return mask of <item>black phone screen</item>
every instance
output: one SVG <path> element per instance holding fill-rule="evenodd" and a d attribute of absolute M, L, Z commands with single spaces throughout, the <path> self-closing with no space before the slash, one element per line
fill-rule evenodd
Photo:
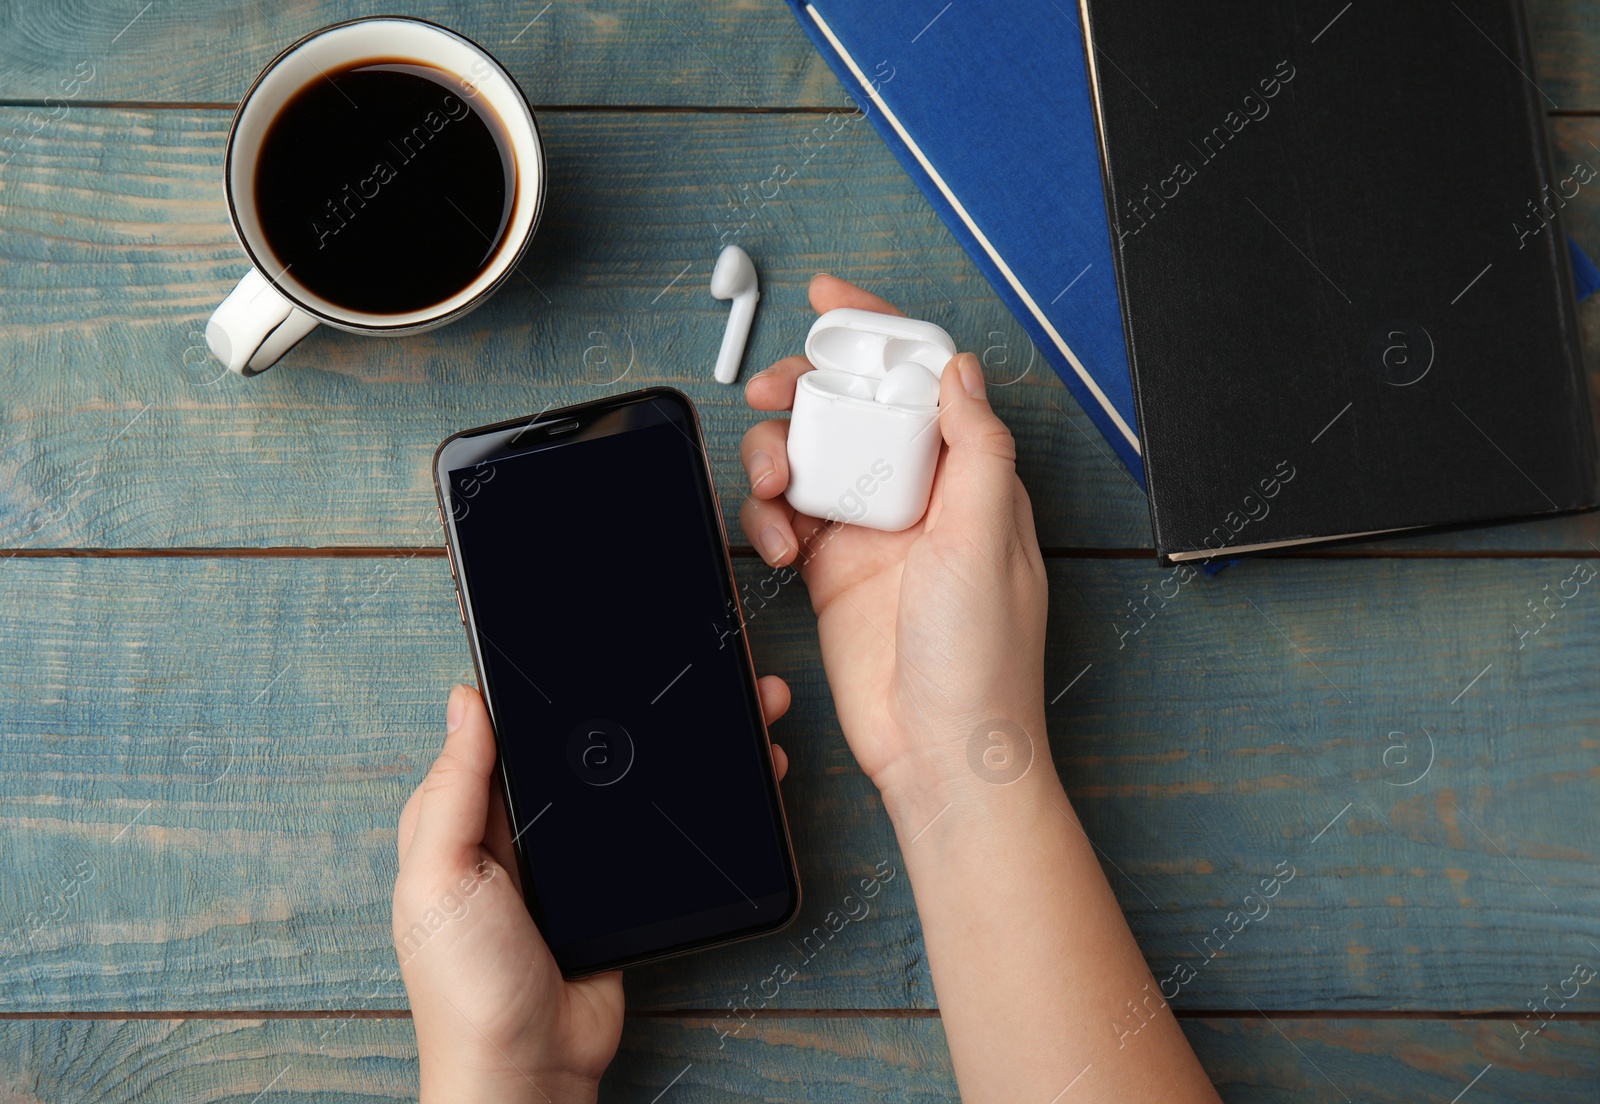
<path fill-rule="evenodd" d="M 437 470 L 468 625 L 496 732 L 530 908 L 564 973 L 571 976 L 781 927 L 797 910 L 799 893 L 723 541 L 692 407 L 676 392 L 657 390 L 551 413 L 534 424 L 460 434 L 441 447 Z"/>

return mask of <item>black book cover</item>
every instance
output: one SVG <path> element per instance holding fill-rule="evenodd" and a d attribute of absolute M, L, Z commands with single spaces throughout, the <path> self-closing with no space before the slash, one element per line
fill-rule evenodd
<path fill-rule="evenodd" d="M 1536 85 L 1520 6 L 1511 0 L 1385 5 L 1298 0 L 1081 0 L 1124 320 L 1136 392 L 1157 552 L 1173 560 L 1373 533 L 1573 510 L 1598 503 L 1594 424 L 1559 210 L 1581 189 L 1600 188 L 1599 157 L 1552 165 L 1542 122 L 1549 100 Z"/>

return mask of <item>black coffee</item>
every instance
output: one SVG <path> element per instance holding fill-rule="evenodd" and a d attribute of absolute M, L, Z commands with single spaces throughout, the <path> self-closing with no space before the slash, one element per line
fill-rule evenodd
<path fill-rule="evenodd" d="M 397 314 L 428 308 L 463 290 L 491 263 L 502 243 L 516 195 L 516 177 L 509 137 L 483 97 L 464 95 L 459 79 L 441 70 L 402 59 L 370 59 L 327 72 L 298 91 L 271 120 L 259 152 L 254 183 L 256 204 L 265 237 L 280 264 L 305 287 L 339 307 L 366 313 Z"/>

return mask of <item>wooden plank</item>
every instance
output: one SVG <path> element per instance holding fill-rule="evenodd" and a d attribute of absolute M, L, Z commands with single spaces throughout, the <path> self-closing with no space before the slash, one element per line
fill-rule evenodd
<path fill-rule="evenodd" d="M 18 1099 L 220 1103 L 267 1094 L 272 1101 L 414 1101 L 417 1083 L 414 1035 L 409 1021 L 330 1018 L 282 1020 L 42 1020 L 0 1022 L 0 1084 L 29 1095 Z M 1519 1050 L 1514 1026 L 1508 1021 L 1254 1019 L 1184 1020 L 1183 1027 L 1225 1100 L 1241 1104 L 1353 1100 L 1383 1104 L 1449 1100 L 1471 1085 L 1472 1100 L 1538 1104 L 1591 1102 L 1600 1079 L 1600 1024 L 1559 1021 Z M 839 1104 L 952 1100 L 956 1091 L 941 1023 L 936 1019 L 772 1018 L 754 1020 L 739 1038 L 723 1041 L 711 1019 L 630 1019 L 601 1091 L 601 1102 L 721 1102 L 729 1099 Z M 1079 1088 L 1093 1090 L 1093 1072 Z"/>
<path fill-rule="evenodd" d="M 1562 111 L 1593 111 L 1600 107 L 1600 55 L 1594 46 L 1600 39 L 1600 11 L 1580 0 L 1526 0 L 1525 11 L 1535 53 L 1535 69 L 1541 89 Z"/>
<path fill-rule="evenodd" d="M 1600 1082 L 1600 1023 L 1554 1024 L 1519 1050 L 1516 1029 L 1509 1021 L 1308 1020 L 1247 1018 L 1183 1021 L 1184 1030 L 1224 1099 L 1231 1102 L 1304 1101 L 1449 1101 L 1482 1072 L 1474 1091 L 1494 1101 L 1591 1101 Z M 790 1101 L 953 1100 L 957 1094 L 940 1021 L 927 1019 L 755 1019 L 743 1035 L 718 1049 L 717 1021 L 675 1020 L 629 1021 L 622 1050 L 603 1087 L 602 1099 L 647 1101 L 681 1071 L 670 1100 L 760 1099 Z M 1093 1071 L 1077 1087 L 1095 1099 Z M 1128 1060 L 1137 1060 L 1137 1037 L 1127 1041 Z"/>
<path fill-rule="evenodd" d="M 859 280 L 944 323 L 1020 382 L 995 393 L 1016 426 L 1036 439 L 1028 467 L 1064 540 L 1125 545 L 1148 539 L 1143 500 L 1056 379 L 1041 364 L 1027 370 L 1033 347 L 874 134 L 858 120 L 824 142 L 831 126 L 812 116 L 673 116 L 553 115 L 547 128 L 554 185 L 549 216 L 524 274 L 463 323 L 399 342 L 317 332 L 273 372 L 248 382 L 216 374 L 199 337 L 210 310 L 244 269 L 216 186 L 227 119 L 221 112 L 75 112 L 0 171 L 0 280 L 9 290 L 0 315 L 0 418 L 8 428 L 0 454 L 0 540 L 12 546 L 426 545 L 415 524 L 435 510 L 427 468 L 434 445 L 453 430 L 652 383 L 684 387 L 701 405 L 731 516 L 746 480 L 735 459 L 738 436 L 755 420 L 737 390 L 709 380 L 727 309 L 704 290 L 720 241 L 741 241 L 762 267 L 765 296 L 746 363 L 753 369 L 800 349 L 811 318 L 804 284 L 820 268 Z M 757 193 L 779 163 L 797 176 L 765 207 Z"/>
<path fill-rule="evenodd" d="M 1016 433 L 1044 544 L 1057 547 L 1142 548 L 1150 543 L 1144 498 L 868 125 L 798 116 L 551 114 L 547 128 L 554 185 L 548 221 L 524 273 L 469 319 L 423 336 L 387 341 L 319 331 L 269 374 L 247 382 L 217 373 L 200 339 L 208 312 L 244 270 L 217 187 L 227 119 L 224 112 L 81 110 L 53 124 L 0 171 L 0 423 L 0 547 L 425 546 L 433 539 L 418 528 L 435 510 L 427 467 L 435 443 L 456 429 L 641 385 L 666 382 L 687 390 L 701 406 L 731 520 L 745 482 L 735 459 L 738 438 L 753 420 L 738 390 L 711 383 L 708 374 L 727 311 L 703 290 L 721 239 L 742 241 L 762 267 L 765 296 L 747 360 L 750 370 L 800 349 L 810 318 L 803 287 L 822 268 L 870 285 L 984 353 L 994 402 Z M 1600 519 L 1593 515 L 1398 542 L 1399 549 L 1586 550 L 1600 541 Z M 1587 188 L 1568 206 L 1579 238 L 1600 244 L 1600 189 Z M 1600 119 L 1559 121 L 1560 158 L 1577 159 L 1600 134 Z M 759 198 L 778 163 L 796 177 L 765 206 Z M 1600 304 L 1583 310 L 1592 337 L 1600 337 Z M 0 108 L 0 128 L 26 113 Z"/>
<path fill-rule="evenodd" d="M 1600 645 L 1600 578 L 1588 583 L 1519 649 L 1513 620 L 1572 576 L 1570 562 L 1543 560 L 1262 561 L 1193 581 L 1131 560 L 1054 560 L 1047 683 L 1055 758 L 1158 978 L 1179 978 L 1175 1008 L 1521 1009 L 1593 949 L 1590 917 L 1600 886 L 1600 828 L 1591 814 L 1595 716 L 1592 656 Z M 0 1011 L 391 1008 L 404 1003 L 391 971 L 388 916 L 397 810 L 437 750 L 445 689 L 471 673 L 444 563 L 437 559 L 131 558 L 0 560 L 12 642 L 0 664 Z M 791 679 L 797 704 L 775 731 L 795 763 L 785 787 L 808 902 L 797 929 L 631 975 L 633 1007 L 727 1010 L 784 962 L 799 970 L 778 1008 L 928 1008 L 934 1003 L 908 886 L 887 885 L 870 916 L 811 946 L 803 938 L 879 861 L 901 864 L 893 833 L 835 727 L 804 589 L 791 584 L 749 618 L 759 668 Z M 95 871 L 64 906 L 52 889 L 82 861 Z M 1284 862 L 1296 872 L 1263 904 L 1259 884 Z M 760 592 L 760 573 L 746 560 L 742 577 Z M 1148 610 L 1139 632 L 1127 602 Z"/>
<path fill-rule="evenodd" d="M 262 1006 L 266 1008 L 393 1007 L 403 1004 L 387 934 L 397 812 L 438 749 L 443 694 L 472 671 L 442 560 L 0 560 L 15 646 L 4 651 L 7 691 L 0 736 L 0 933 L 9 934 L 0 963 L 0 1010 Z M 781 663 L 808 704 L 793 732 L 809 743 L 791 788 L 810 928 L 882 859 L 897 860 L 892 837 L 866 782 L 819 710 L 826 698 L 811 629 L 797 619 L 806 596 L 792 586 L 754 620 L 769 666 Z M 902 880 L 845 951 L 836 942 L 795 994 L 811 989 L 844 1004 L 929 1003 L 910 898 Z M 768 973 L 773 952 L 797 933 L 720 953 L 715 966 L 637 978 L 636 993 L 644 1005 L 670 1003 L 691 990 L 699 1006 L 719 1006 Z M 84 860 L 94 872 L 65 908 L 51 890 Z M 875 952 L 896 946 L 897 990 L 884 994 L 885 964 Z M 108 587 L 130 599 L 115 612 L 107 608 Z"/>
<path fill-rule="evenodd" d="M 848 105 L 848 98 L 783 5 L 612 0 L 604 9 L 565 4 L 398 3 L 384 11 L 421 16 L 453 27 L 484 45 L 506 65 L 534 103 L 732 106 Z M 310 30 L 369 11 L 352 4 L 317 0 L 285 8 L 211 0 L 168 9 L 158 5 L 141 14 L 135 0 L 66 7 L 43 0 L 19 0 L 0 11 L 0 99 L 37 101 L 57 93 L 79 60 L 96 67 L 84 94 L 93 100 L 233 103 L 275 53 Z M 1600 110 L 1600 15 L 1580 0 L 1528 0 L 1527 13 L 1542 90 L 1564 111 Z"/>
<path fill-rule="evenodd" d="M 477 41 L 501 61 L 534 105 L 689 105 L 744 108 L 802 105 L 849 106 L 850 100 L 783 5 L 643 0 L 612 0 L 605 4 L 436 2 L 400 3 L 381 8 L 382 13 L 418 16 L 443 24 Z M 0 100 L 39 102 L 46 94 L 59 96 L 80 61 L 93 68 L 78 98 L 101 102 L 235 103 L 264 65 L 298 38 L 328 24 L 375 13 L 368 6 L 332 0 L 282 4 L 199 2 L 176 7 L 157 4 L 140 14 L 143 1 L 100 2 L 68 8 L 45 2 L 12 3 L 0 10 Z"/>

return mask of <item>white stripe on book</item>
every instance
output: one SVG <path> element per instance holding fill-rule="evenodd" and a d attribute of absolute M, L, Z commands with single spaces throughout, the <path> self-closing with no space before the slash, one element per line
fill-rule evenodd
<path fill-rule="evenodd" d="M 1142 455 L 1140 441 L 1092 376 L 1088 372 L 1022 283 L 976 223 L 888 106 L 814 6 L 807 4 L 807 10 L 821 32 L 848 67 L 874 104 L 881 112 L 953 209 L 1072 367 L 1080 379 L 1093 395 L 1136 453 Z"/>

